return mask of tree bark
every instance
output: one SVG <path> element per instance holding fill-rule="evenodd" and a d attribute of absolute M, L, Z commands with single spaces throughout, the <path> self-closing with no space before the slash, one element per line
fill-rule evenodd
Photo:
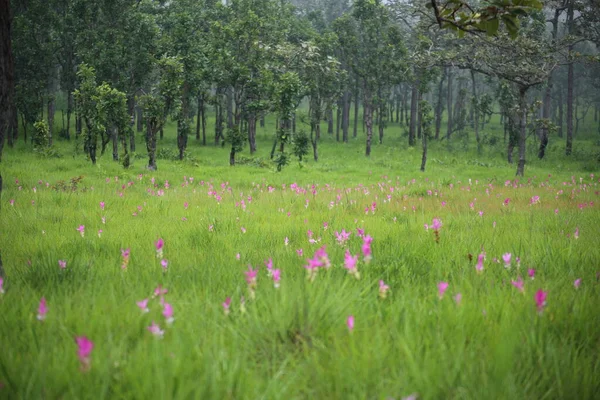
<path fill-rule="evenodd" d="M 111 130 L 112 141 L 113 147 L 113 151 L 112 155 L 113 157 L 113 161 L 118 161 L 119 159 L 119 145 L 118 130 L 114 126 Z"/>
<path fill-rule="evenodd" d="M 131 126 L 129 142 L 129 148 L 132 153 L 136 151 L 135 134 L 133 127 L 135 123 L 136 110 L 135 97 L 130 95 L 127 99 L 128 114 L 130 115 L 131 121 Z M 141 112 L 137 114 L 138 120 L 138 126 L 142 119 L 141 116 Z"/>
<path fill-rule="evenodd" d="M 568 48 L 569 58 L 567 82 L 567 117 L 566 115 L 567 130 L 566 147 L 565 152 L 568 157 L 572 152 L 573 132 L 573 107 L 574 67 L 571 56 L 574 47 L 571 43 Z M 574 29 L 573 23 L 574 15 L 574 9 L 573 4 L 574 0 L 570 0 L 569 3 L 567 13 L 567 22 L 569 34 L 574 34 Z"/>
<path fill-rule="evenodd" d="M 412 85 L 411 96 L 410 116 L 409 135 L 409 146 L 416 146 L 416 130 L 418 106 L 419 91 L 418 87 L 420 83 L 418 78 Z"/>
<path fill-rule="evenodd" d="M 364 93 L 364 121 L 366 128 L 366 156 L 369 157 L 371 152 L 372 134 L 373 134 L 372 129 L 373 120 L 372 122 L 373 115 L 372 102 L 370 91 L 365 88 Z"/>
<path fill-rule="evenodd" d="M 53 140 L 54 123 L 55 109 L 55 98 L 54 93 L 51 93 L 48 99 L 47 106 L 47 118 L 49 131 L 48 146 L 52 146 Z"/>
<path fill-rule="evenodd" d="M 250 112 L 249 116 L 248 117 L 248 136 L 250 151 L 253 155 L 256 151 L 256 115 L 254 112 Z"/>
<path fill-rule="evenodd" d="M 482 150 L 481 140 L 479 133 L 479 120 L 478 101 L 479 103 L 476 84 L 475 73 L 471 68 L 470 72 L 471 74 L 472 88 L 473 104 L 472 102 L 473 120 L 473 125 L 476 138 L 477 150 L 478 154 L 481 154 Z"/>
<path fill-rule="evenodd" d="M 447 67 L 447 75 L 446 73 L 448 79 L 447 88 L 447 128 L 446 139 L 449 140 L 451 136 L 453 128 L 452 97 L 452 88 L 453 84 L 452 77 L 452 71 L 450 66 Z"/>
<path fill-rule="evenodd" d="M 340 136 L 342 107 L 342 101 L 338 100 L 337 108 L 336 113 L 336 141 L 339 142 L 340 140 Z"/>
<path fill-rule="evenodd" d="M 516 175 L 519 176 L 524 176 L 524 171 L 526 160 L 526 132 L 527 114 L 526 97 L 526 93 L 528 88 L 524 87 L 519 88 L 520 99 L 519 103 L 520 107 L 519 130 L 519 160 Z"/>
<path fill-rule="evenodd" d="M 350 93 L 346 90 L 344 93 L 343 97 L 342 120 L 342 132 L 343 142 L 348 143 L 349 125 L 350 102 Z"/>
<path fill-rule="evenodd" d="M 353 137 L 356 138 L 357 136 L 358 128 L 359 108 L 360 103 L 359 98 L 359 93 L 360 91 L 357 83 L 355 90 L 354 109 L 353 133 Z"/>
<path fill-rule="evenodd" d="M 328 112 L 328 117 L 327 115 L 328 123 L 328 129 L 327 133 L 332 135 L 334 130 L 334 125 L 333 110 L 331 107 Z"/>
<path fill-rule="evenodd" d="M 435 125 L 435 139 L 438 140 L 440 136 L 442 117 L 443 112 L 444 108 L 443 103 L 443 85 L 447 75 L 447 70 L 448 69 L 444 68 L 444 72 L 440 80 L 438 87 L 438 98 L 436 106 Z"/>

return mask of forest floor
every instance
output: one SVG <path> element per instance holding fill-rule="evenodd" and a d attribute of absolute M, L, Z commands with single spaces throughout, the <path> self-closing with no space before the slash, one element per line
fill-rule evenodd
<path fill-rule="evenodd" d="M 572 158 L 562 156 L 562 143 L 551 142 L 546 160 L 536 160 L 532 143 L 524 178 L 515 179 L 516 165 L 506 164 L 503 142 L 487 145 L 479 156 L 468 141 L 432 144 L 426 173 L 419 172 L 420 148 L 408 148 L 396 130 L 365 159 L 363 136 L 341 145 L 325 134 L 319 161 L 293 162 L 277 174 L 267 158 L 272 144 L 265 132 L 260 138 L 258 155 L 240 154 L 236 167 L 228 167 L 229 148 L 200 147 L 192 137 L 187 161 L 178 162 L 172 126 L 159 146 L 158 171 L 146 171 L 143 140 L 138 141 L 139 156 L 128 171 L 112 160 L 109 149 L 94 167 L 81 152 L 73 157 L 74 142 L 56 142 L 57 158 L 39 156 L 22 143 L 5 151 L 1 166 L 4 180 L 0 218 L 0 249 L 5 272 L 0 297 L 0 398 L 329 399 L 544 399 L 591 399 L 600 397 L 600 175 L 597 162 L 590 157 L 596 142 L 576 142 Z"/>

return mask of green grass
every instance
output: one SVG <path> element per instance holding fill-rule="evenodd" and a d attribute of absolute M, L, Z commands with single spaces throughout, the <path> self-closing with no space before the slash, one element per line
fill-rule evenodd
<path fill-rule="evenodd" d="M 228 148 L 202 147 L 190 138 L 189 159 L 183 162 L 158 159 L 158 172 L 145 171 L 146 159 L 141 157 L 126 171 L 106 153 L 95 166 L 73 152 L 73 142 L 56 142 L 59 158 L 42 158 L 22 143 L 5 151 L 1 166 L 4 179 L 0 217 L 0 247 L 5 270 L 4 293 L 0 298 L 0 398 L 331 399 L 398 399 L 416 392 L 421 399 L 591 399 L 600 397 L 600 295 L 599 198 L 598 163 L 588 155 L 598 150 L 592 138 L 576 140 L 574 157 L 563 157 L 562 143 L 553 137 L 547 159 L 537 161 L 532 140 L 524 179 L 514 182 L 515 167 L 505 164 L 502 141 L 476 155 L 472 141 L 431 144 L 427 173 L 419 173 L 420 149 L 409 149 L 399 127 L 390 128 L 383 145 L 374 145 L 371 159 L 364 158 L 363 136 L 340 145 L 325 133 L 318 162 L 292 163 L 280 173 L 256 163 L 228 167 Z M 357 255 L 363 241 L 355 235 L 358 227 L 373 237 L 373 261 L 359 263 L 360 281 L 343 269 L 345 247 Z M 142 314 L 135 302 L 150 297 L 158 284 L 166 288 L 177 320 L 166 327 L 158 299 L 149 300 L 150 314 Z M 314 282 L 308 282 L 304 263 L 320 245 L 326 245 L 333 268 L 319 271 Z M 74 337 L 84 335 L 94 341 L 90 371 L 81 372 Z M 260 268 L 255 300 L 250 299 L 244 273 L 248 264 Z M 271 143 L 268 128 L 259 132 L 259 153 L 252 158 L 267 161 Z M 263 264 L 269 257 L 282 272 L 281 288 L 274 288 Z M 507 269 L 492 260 L 508 252 L 521 258 L 521 265 Z M 54 190 L 57 181 L 83 176 L 76 192 Z M 153 244 L 159 237 L 165 240 L 164 257 L 170 264 L 164 274 Z M 547 307 L 538 315 L 533 296 L 541 288 L 548 291 Z M 437 217 L 443 221 L 439 244 L 424 226 Z M 335 232 L 344 229 L 354 232 L 346 247 L 336 245 Z M 35 318 L 41 296 L 48 300 L 49 313 L 42 323 Z M 166 331 L 163 339 L 156 338 L 146 329 L 154 319 Z M 176 148 L 172 125 L 158 148 Z M 476 274 L 474 262 L 483 249 L 487 255 L 483 274 Z M 386 300 L 377 297 L 380 278 L 392 288 Z M 132 249 L 128 270 L 121 270 L 123 248 Z M 509 283 L 520 275 L 526 280 L 523 294 Z M 438 298 L 437 284 L 442 280 L 451 284 L 442 299 Z M 232 299 L 231 314 L 226 316 L 221 305 L 229 295 Z M 355 315 L 355 330 L 349 333 L 346 318 Z M 310 245 L 307 235 L 309 228 L 321 242 Z M 499 136 L 502 132 L 492 124 L 485 132 Z M 61 272 L 57 260 L 67 260 L 67 269 Z M 240 297 L 246 297 L 245 314 L 240 311 Z M 526 276 L 529 268 L 537 270 L 533 281 Z M 540 196 L 540 204 L 530 205 L 532 196 Z M 572 283 L 579 277 L 583 281 L 577 291 Z M 375 214 L 364 210 L 376 201 Z M 75 230 L 85 224 L 85 238 Z M 302 189 L 298 193 L 289 187 L 294 182 Z M 235 204 L 245 199 L 246 211 Z M 207 192 L 217 191 L 221 202 Z M 460 305 L 452 298 L 461 292 Z"/>

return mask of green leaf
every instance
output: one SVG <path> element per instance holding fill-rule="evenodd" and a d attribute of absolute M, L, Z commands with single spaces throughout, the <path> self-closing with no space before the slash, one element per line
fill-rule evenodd
<path fill-rule="evenodd" d="M 499 19 L 497 18 L 493 18 L 486 22 L 486 32 L 488 36 L 494 36 L 497 32 L 499 28 Z"/>

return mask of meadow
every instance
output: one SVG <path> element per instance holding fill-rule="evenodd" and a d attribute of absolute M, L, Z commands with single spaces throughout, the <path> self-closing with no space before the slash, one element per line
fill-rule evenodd
<path fill-rule="evenodd" d="M 514 179 L 515 166 L 505 163 L 502 141 L 477 155 L 470 140 L 431 144 L 427 172 L 419 172 L 420 148 L 409 148 L 400 128 L 390 129 L 383 145 L 375 145 L 370 159 L 364 157 L 363 136 L 341 145 L 325 134 L 318 161 L 293 162 L 278 174 L 268 160 L 271 143 L 268 127 L 260 133 L 258 155 L 241 154 L 236 167 L 228 167 L 228 148 L 200 147 L 191 137 L 187 161 L 170 160 L 168 152 L 158 160 L 158 171 L 147 171 L 143 152 L 126 171 L 106 152 L 94 167 L 82 154 L 73 155 L 74 142 L 58 141 L 55 146 L 60 158 L 41 157 L 20 141 L 15 149 L 5 149 L 1 166 L 4 179 L 0 217 L 0 249 L 5 272 L 0 297 L 0 398 L 147 399 L 591 399 L 600 397 L 600 228 L 598 163 L 589 157 L 594 141 L 576 141 L 572 158 L 562 156 L 562 144 L 552 140 L 546 160 L 536 160 L 531 142 L 525 178 Z M 176 149 L 173 125 L 169 127 L 159 149 Z"/>

